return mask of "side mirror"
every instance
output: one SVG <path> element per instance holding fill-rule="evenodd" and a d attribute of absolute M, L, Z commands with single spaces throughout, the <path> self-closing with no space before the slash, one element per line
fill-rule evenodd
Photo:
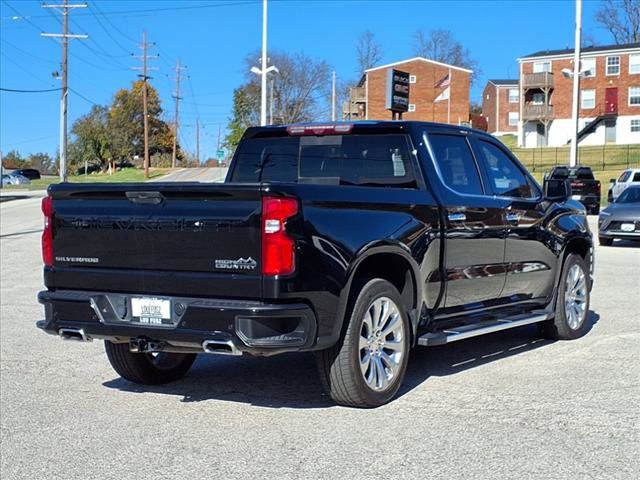
<path fill-rule="evenodd" d="M 609 182 L 614 184 L 616 183 L 616 179 L 612 179 L 614 178 L 610 179 L 609 178 Z"/>
<path fill-rule="evenodd" d="M 544 196 L 547 200 L 558 202 L 563 202 L 569 199 L 571 192 L 571 187 L 569 181 L 566 179 L 545 179 L 543 184 Z"/>

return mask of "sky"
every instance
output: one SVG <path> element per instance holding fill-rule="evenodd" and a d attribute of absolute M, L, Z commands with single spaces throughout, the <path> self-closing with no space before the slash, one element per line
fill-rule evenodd
<path fill-rule="evenodd" d="M 75 119 L 87 113 L 93 103 L 109 105 L 116 90 L 129 87 L 138 72 L 130 68 L 141 64 L 132 54 L 139 55 L 143 29 L 154 44 L 148 53 L 160 55 L 149 64 L 158 68 L 151 81 L 160 94 L 166 122 L 173 122 L 175 79 L 174 67 L 178 58 L 187 67 L 181 85 L 180 122 L 180 143 L 188 151 L 195 152 L 196 118 L 201 119 L 201 159 L 215 156 L 219 131 L 224 135 L 231 111 L 233 90 L 246 80 L 245 58 L 261 46 L 262 4 L 261 0 L 165 0 L 133 1 L 100 0 L 87 2 L 88 8 L 74 10 L 70 16 L 72 33 L 89 35 L 88 39 L 71 41 L 69 61 L 69 129 Z M 372 30 L 383 49 L 383 64 L 414 57 L 412 37 L 417 30 L 449 29 L 480 64 L 481 73 L 471 92 L 471 100 L 479 102 L 486 81 L 491 78 L 517 78 L 517 57 L 541 50 L 573 47 L 575 2 L 571 0 L 455 1 L 423 1 L 269 0 L 268 47 L 289 52 L 302 52 L 318 60 L 326 61 L 341 79 L 357 79 L 355 46 L 362 31 Z M 60 16 L 55 10 L 42 8 L 42 2 L 31 0 L 0 0 L 0 87 L 12 89 L 47 89 L 60 87 L 60 81 L 51 76 L 53 71 L 60 71 L 61 47 L 57 40 L 41 37 L 40 32 L 61 32 Z M 45 152 L 55 156 L 59 140 L 60 92 L 16 93 L 1 91 L 0 96 L 0 149 L 5 153 L 15 148 L 23 154 Z M 601 2 L 585 0 L 583 4 L 583 30 L 599 44 L 613 43 L 608 33 L 593 20 Z"/>

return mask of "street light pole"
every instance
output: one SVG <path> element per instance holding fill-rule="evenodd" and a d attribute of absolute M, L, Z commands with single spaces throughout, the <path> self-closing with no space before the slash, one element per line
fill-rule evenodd
<path fill-rule="evenodd" d="M 261 126 L 267 125 L 267 47 L 267 0 L 263 0 L 262 36 L 262 47 L 261 70 Z"/>
<path fill-rule="evenodd" d="M 582 4 L 582 0 L 576 0 L 575 44 L 574 51 L 573 78 L 572 118 L 572 135 L 570 147 L 570 152 L 569 165 L 574 167 L 577 163 L 578 141 L 578 114 L 580 70 L 581 24 Z"/>

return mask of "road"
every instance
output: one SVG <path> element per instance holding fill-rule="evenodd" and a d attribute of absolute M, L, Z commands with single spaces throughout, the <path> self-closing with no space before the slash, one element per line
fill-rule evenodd
<path fill-rule="evenodd" d="M 149 182 L 162 182 L 166 181 L 175 182 L 196 182 L 215 183 L 224 181 L 227 171 L 226 167 L 219 168 L 215 167 L 211 167 L 209 168 L 184 168 L 175 170 L 168 174 L 161 177 L 154 178 Z"/>
<path fill-rule="evenodd" d="M 596 283 L 592 300 L 592 329 L 584 338 L 567 343 L 542 340 L 532 326 L 448 345 L 414 350 L 401 396 L 390 404 L 370 411 L 335 406 L 322 394 L 311 355 L 297 354 L 262 359 L 201 356 L 185 380 L 161 387 L 139 387 L 122 380 L 111 370 L 100 342 L 86 344 L 65 342 L 36 330 L 33 322 L 44 314 L 34 298 L 42 283 L 39 246 L 41 222 L 38 197 L 1 203 L 0 397 L 1 453 L 1 479 L 243 478 L 288 479 L 430 478 L 439 479 L 640 479 L 640 325 L 636 308 L 640 292 L 640 249 L 629 243 L 597 248 Z"/>

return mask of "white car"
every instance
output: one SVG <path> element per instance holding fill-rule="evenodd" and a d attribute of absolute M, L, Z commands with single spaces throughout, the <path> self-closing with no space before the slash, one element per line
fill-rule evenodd
<path fill-rule="evenodd" d="M 12 173 L 10 174 L 3 174 L 1 180 L 2 186 L 13 185 L 25 185 L 31 183 L 29 179 L 21 175 L 16 174 Z"/>
<path fill-rule="evenodd" d="M 636 168 L 637 169 L 628 169 L 623 172 L 617 180 L 613 179 L 610 180 L 610 185 L 608 195 L 608 202 L 610 203 L 618 198 L 621 193 L 628 187 L 632 185 L 640 185 L 640 169 Z"/>

